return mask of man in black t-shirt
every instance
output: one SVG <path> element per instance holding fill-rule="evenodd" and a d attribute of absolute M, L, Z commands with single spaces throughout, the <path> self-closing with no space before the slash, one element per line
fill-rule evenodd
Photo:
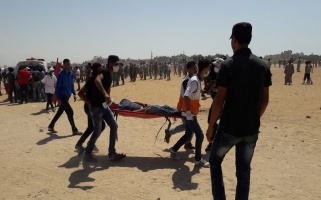
<path fill-rule="evenodd" d="M 77 95 L 85 102 L 84 106 L 84 110 L 87 116 L 87 127 L 83 134 L 78 141 L 75 146 L 75 148 L 81 152 L 85 150 L 85 149 L 82 145 L 86 140 L 92 133 L 94 129 L 91 115 L 89 109 L 91 105 L 90 100 L 92 91 L 95 86 L 95 80 L 97 76 L 99 71 L 101 70 L 102 66 L 100 63 L 96 62 L 92 65 L 91 71 L 92 69 L 91 75 L 85 84 L 80 90 Z M 101 132 L 104 131 L 105 127 L 105 122 L 102 120 L 101 126 L 102 124 Z M 97 146 L 95 149 L 98 150 Z"/>
<path fill-rule="evenodd" d="M 269 98 L 269 88 L 272 84 L 270 70 L 265 62 L 254 55 L 248 47 L 252 37 L 252 26 L 248 23 L 243 22 L 234 25 L 232 30 L 231 43 L 234 55 L 223 62 L 217 78 L 217 82 L 218 90 L 213 102 L 211 116 L 206 136 L 209 142 L 213 141 L 213 126 L 220 116 L 219 128 L 215 134 L 210 156 L 210 161 L 213 199 L 226 199 L 221 164 L 227 152 L 234 146 L 236 147 L 236 174 L 237 178 L 236 199 L 248 199 L 249 194 L 250 180 L 251 162 L 258 137 L 260 122 L 260 118 L 263 114 L 268 104 Z"/>
<path fill-rule="evenodd" d="M 88 143 L 86 148 L 85 159 L 90 162 L 97 162 L 97 159 L 92 156 L 92 152 L 94 148 L 96 141 L 101 134 L 102 124 L 102 119 L 107 123 L 110 128 L 110 133 L 108 155 L 111 161 L 116 161 L 122 159 L 127 156 L 124 154 L 120 154 L 116 153 L 115 145 L 117 137 L 117 132 L 118 126 L 115 120 L 112 112 L 107 105 L 111 103 L 110 93 L 112 80 L 113 67 L 118 65 L 119 60 L 118 56 L 111 55 L 108 57 L 108 61 L 107 65 L 108 69 L 104 69 L 99 72 L 95 80 L 95 85 L 91 94 L 90 100 L 90 108 L 89 108 L 93 123 L 94 128 L 93 133 Z"/>

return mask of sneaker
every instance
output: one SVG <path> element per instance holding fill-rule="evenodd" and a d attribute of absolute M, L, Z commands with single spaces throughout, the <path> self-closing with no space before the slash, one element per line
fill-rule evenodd
<path fill-rule="evenodd" d="M 177 156 L 177 152 L 175 152 L 171 147 L 169 150 L 171 158 L 173 158 L 175 160 L 179 160 L 181 159 Z"/>
<path fill-rule="evenodd" d="M 88 153 L 86 152 L 84 156 L 84 159 L 88 162 L 92 162 L 93 163 L 98 162 L 97 158 L 93 157 L 94 156 L 90 153 Z"/>
<path fill-rule="evenodd" d="M 195 149 L 195 147 L 191 144 L 193 143 L 185 143 L 184 148 L 187 149 Z"/>
<path fill-rule="evenodd" d="M 99 150 L 97 146 L 95 144 L 93 151 L 95 152 L 99 152 Z"/>
<path fill-rule="evenodd" d="M 206 152 L 212 151 L 211 150 L 212 143 L 209 143 L 205 149 Z"/>
<path fill-rule="evenodd" d="M 82 135 L 83 133 L 79 131 L 73 131 L 72 135 Z"/>
<path fill-rule="evenodd" d="M 108 154 L 110 160 L 113 161 L 117 161 L 122 159 L 126 157 L 126 154 L 119 154 L 115 152 L 116 153 L 110 154 Z"/>
<path fill-rule="evenodd" d="M 200 167 L 209 168 L 210 166 L 209 162 L 205 161 L 207 160 L 202 159 L 199 161 L 195 161 L 195 166 Z"/>
<path fill-rule="evenodd" d="M 165 129 L 165 136 L 164 140 L 167 144 L 168 143 L 170 142 L 170 138 L 171 136 L 168 129 Z"/>
<path fill-rule="evenodd" d="M 85 147 L 81 146 L 83 145 L 76 144 L 75 146 L 75 150 L 76 149 L 80 152 L 81 152 L 85 151 Z"/>
<path fill-rule="evenodd" d="M 53 128 L 48 127 L 48 131 L 52 133 L 57 133 L 57 131 Z"/>

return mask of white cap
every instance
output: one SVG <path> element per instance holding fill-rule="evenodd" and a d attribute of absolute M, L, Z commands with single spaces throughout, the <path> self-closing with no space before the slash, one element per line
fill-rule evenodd
<path fill-rule="evenodd" d="M 216 67 L 220 68 L 222 63 L 223 63 L 224 60 L 222 58 L 218 58 L 218 59 L 213 62 L 213 63 Z"/>
<path fill-rule="evenodd" d="M 51 67 L 49 70 L 49 72 L 51 72 L 55 71 L 54 68 Z"/>

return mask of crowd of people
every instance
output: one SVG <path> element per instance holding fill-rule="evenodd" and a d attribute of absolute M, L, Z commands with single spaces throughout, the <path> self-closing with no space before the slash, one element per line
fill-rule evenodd
<path fill-rule="evenodd" d="M 46 73 L 42 70 L 31 70 L 29 67 L 25 66 L 18 73 L 15 77 L 14 68 L 12 67 L 5 68 L 1 74 L 1 78 L 10 103 L 18 103 L 22 104 L 23 102 L 27 103 L 31 100 L 34 102 L 45 102 L 47 99 L 45 84 L 41 81 L 50 73 Z"/>
<path fill-rule="evenodd" d="M 112 87 L 116 87 L 120 85 L 125 85 L 125 79 L 129 78 L 129 82 L 134 82 L 138 79 L 143 80 L 152 79 L 154 76 L 154 79 L 160 79 L 171 80 L 171 73 L 175 76 L 181 77 L 182 75 L 186 75 L 186 69 L 185 67 L 186 63 L 182 62 L 180 63 L 160 62 L 152 62 L 146 63 L 142 61 L 138 64 L 131 63 L 127 64 L 120 63 L 114 67 L 112 77 Z M 80 89 L 80 82 L 85 82 L 90 75 L 91 62 L 84 67 L 78 66 L 73 67 L 72 71 L 75 75 L 74 78 L 74 82 L 76 82 L 78 87 L 77 91 L 81 90 Z M 102 65 L 103 68 L 107 68 L 107 66 Z"/>
<path fill-rule="evenodd" d="M 316 59 L 312 60 L 307 59 L 306 63 L 308 61 L 309 61 L 311 66 L 314 68 L 316 68 L 321 67 L 321 60 Z M 290 59 L 293 64 L 295 59 L 291 58 L 289 59 L 278 60 L 278 66 L 280 69 L 283 65 L 283 69 L 288 63 Z M 300 73 L 301 65 L 303 61 L 301 58 L 302 57 L 299 57 L 296 62 L 297 66 L 296 71 Z M 275 66 L 276 68 L 276 64 L 275 62 Z"/>
<path fill-rule="evenodd" d="M 15 76 L 13 67 L 4 68 L 0 74 L 0 88 L 2 83 L 8 96 L 8 100 L 11 103 L 27 103 L 31 101 L 34 102 L 46 102 L 51 105 L 54 92 L 54 88 L 57 80 L 55 67 L 50 67 L 46 73 L 42 68 L 35 69 L 27 66 L 23 66 Z M 153 77 L 161 79 L 170 80 L 173 67 L 175 76 L 186 75 L 186 70 L 183 70 L 184 66 L 184 63 L 174 64 L 163 62 L 165 63 L 151 63 L 146 64 L 145 63 L 137 64 L 129 63 L 127 66 L 122 63 L 114 67 L 112 78 L 112 87 L 116 87 L 120 85 L 124 85 L 127 78 L 129 78 L 128 82 L 135 82 L 139 78 L 142 80 L 146 80 L 150 76 L 149 80 Z M 71 67 L 71 71 L 74 73 L 73 80 L 77 85 L 76 91 L 80 91 L 80 83 L 87 82 L 91 74 L 92 63 L 88 63 L 85 67 L 77 66 Z M 102 68 L 108 68 L 107 65 L 102 65 Z"/>

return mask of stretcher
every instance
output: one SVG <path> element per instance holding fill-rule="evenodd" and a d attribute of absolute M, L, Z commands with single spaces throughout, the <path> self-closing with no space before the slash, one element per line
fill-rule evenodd
<path fill-rule="evenodd" d="M 155 138 L 155 140 L 154 145 L 156 142 L 156 140 L 158 136 L 164 125 L 168 122 L 168 125 L 166 129 L 168 132 L 172 124 L 171 118 L 173 118 L 175 122 L 176 120 L 176 118 L 181 118 L 181 116 L 180 115 L 170 116 L 166 116 L 158 114 L 150 114 L 143 111 L 134 111 L 118 109 L 118 104 L 114 103 L 112 103 L 109 107 L 114 114 L 114 116 L 117 122 L 118 116 L 118 115 L 126 117 L 131 117 L 147 119 L 161 118 L 163 117 L 165 118 L 165 122 L 164 123 L 159 130 Z"/>

